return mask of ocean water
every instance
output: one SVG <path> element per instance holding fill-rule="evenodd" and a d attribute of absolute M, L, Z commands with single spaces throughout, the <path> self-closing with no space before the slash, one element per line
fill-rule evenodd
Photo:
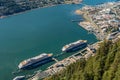
<path fill-rule="evenodd" d="M 75 10 L 80 8 L 83 6 L 81 5 L 75 5 L 71 4 L 73 5 L 61 5 L 52 7 L 37 9 L 30 11 L 26 12 L 22 14 L 17 15 L 8 17 L 3 19 L 0 19 L 0 65 L 0 80 L 12 80 L 15 76 L 20 75 L 31 74 L 35 71 L 41 69 L 43 70 L 52 63 L 47 64 L 36 69 L 28 71 L 23 71 L 14 75 L 13 76 L 12 72 L 17 71 L 17 67 L 19 63 L 23 60 L 31 57 L 36 56 L 42 53 L 52 53 L 55 55 L 60 54 L 61 52 L 61 48 L 65 45 L 71 42 L 76 41 L 80 39 L 83 39 L 88 40 L 89 43 L 93 43 L 97 41 L 96 37 L 92 34 L 88 34 L 88 32 L 78 25 L 77 22 L 71 22 L 72 19 L 81 18 L 83 18 L 82 17 L 75 14 L 74 13 Z M 107 2 L 108 0 L 95 0 L 96 1 L 90 0 L 84 0 L 83 3 L 90 5 L 94 5 L 99 4 L 105 2 Z M 59 57 L 59 60 L 63 59 L 66 57 L 71 55 L 73 53 L 68 53 Z M 114 1 L 113 0 L 109 0 L 109 1 Z"/>

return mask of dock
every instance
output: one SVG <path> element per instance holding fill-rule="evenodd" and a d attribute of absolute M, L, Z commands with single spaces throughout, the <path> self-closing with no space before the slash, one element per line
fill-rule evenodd
<path fill-rule="evenodd" d="M 60 62 L 55 58 L 53 58 L 51 59 L 57 62 Z"/>
<path fill-rule="evenodd" d="M 80 18 L 82 19 L 73 19 L 70 21 L 75 22 L 80 22 L 84 20 L 85 19 Z"/>
<path fill-rule="evenodd" d="M 81 50 L 74 54 L 60 61 L 57 60 L 57 58 L 53 58 L 53 61 L 54 59 L 56 63 L 55 63 L 47 68 L 46 70 L 41 72 L 41 71 L 36 73 L 33 77 L 32 77 L 27 80 L 35 80 L 42 79 L 55 74 L 63 70 L 69 65 L 76 62 L 76 61 L 82 59 L 80 58 L 85 58 L 86 60 L 90 57 L 95 55 L 95 52 L 92 50 L 96 49 L 95 50 L 100 47 L 99 46 L 98 44 L 100 43 L 95 43 L 93 44 L 87 46 L 89 47 L 87 47 L 82 50 Z"/>

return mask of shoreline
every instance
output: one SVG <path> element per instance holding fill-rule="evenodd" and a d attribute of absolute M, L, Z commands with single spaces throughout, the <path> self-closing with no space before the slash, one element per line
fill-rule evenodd
<path fill-rule="evenodd" d="M 63 4 L 57 4 L 59 5 L 54 5 L 41 7 L 36 8 L 24 11 L 17 13 L 16 13 L 9 15 L 5 16 L 1 16 L 0 19 L 9 18 L 7 17 L 16 16 L 17 15 L 26 13 L 30 11 L 40 9 L 45 8 L 52 7 L 60 5 L 65 5 Z"/>
<path fill-rule="evenodd" d="M 87 14 L 89 14 L 87 12 L 80 10 L 82 14 L 78 14 L 81 15 L 84 19 L 84 21 L 78 23 L 78 25 L 88 31 L 88 33 L 91 33 L 95 35 L 98 40 L 104 40 L 106 37 L 106 35 L 102 34 L 99 28 L 92 20 Z"/>
<path fill-rule="evenodd" d="M 94 34 L 97 38 L 97 39 L 102 41 L 103 40 L 108 39 L 106 40 L 114 39 L 113 37 L 115 36 L 108 36 L 111 35 L 113 33 L 118 31 L 118 32 L 120 31 L 119 26 L 119 21 L 120 23 L 119 19 L 120 19 L 119 17 L 117 21 L 116 17 L 118 16 L 114 16 L 109 12 L 112 11 L 113 9 L 116 10 L 112 12 L 114 13 L 112 14 L 117 15 L 120 13 L 114 12 L 118 10 L 116 9 L 118 8 L 114 8 L 116 7 L 120 5 L 120 2 L 119 1 L 115 2 L 110 2 L 101 4 L 93 7 L 91 6 L 87 7 L 89 6 L 86 6 L 81 9 L 78 10 L 82 13 L 78 15 L 82 15 L 85 20 L 81 22 L 78 23 L 78 25 L 79 25 L 83 28 L 89 32 Z M 111 21 L 114 20 L 114 23 Z"/>
<path fill-rule="evenodd" d="M 42 9 L 42 8 L 49 8 L 49 7 L 60 6 L 60 5 L 67 5 L 67 4 L 48 5 L 50 6 L 38 7 L 38 8 L 30 9 L 30 10 L 26 10 L 21 12 L 23 12 L 15 13 L 10 15 L 7 15 L 7 16 L 1 16 L 0 19 L 4 19 L 4 18 L 11 17 L 11 16 L 15 16 L 20 14 L 23 14 L 29 12 L 29 11 L 37 10 L 37 9 Z M 69 4 L 68 5 L 69 5 Z"/>
<path fill-rule="evenodd" d="M 96 43 L 100 44 L 98 43 L 101 42 L 106 38 L 107 34 L 105 35 L 104 33 L 103 35 L 100 29 L 92 20 L 87 14 L 87 12 L 81 12 L 83 13 L 78 15 L 82 15 L 85 20 L 81 22 L 78 23 L 79 26 L 83 28 L 89 32 L 89 31 L 95 35 L 97 39 L 98 38 L 100 41 L 95 42 L 94 44 L 98 44 Z M 47 71 L 48 70 L 48 73 L 51 73 L 50 77 L 52 74 L 53 76 L 52 72 L 52 70 L 54 74 L 61 71 L 66 68 L 64 67 L 61 69 L 60 63 L 62 65 L 67 62 L 63 62 L 68 59 L 70 62 L 69 58 L 72 58 L 74 60 L 71 60 L 71 64 L 77 61 L 75 61 L 75 56 L 77 53 L 74 53 L 73 55 L 66 58 L 58 62 L 58 66 L 60 66 L 60 68 L 57 67 L 57 70 L 56 67 L 57 63 L 54 64 L 50 66 L 47 70 L 44 70 Z M 90 57 L 95 55 L 96 54 L 91 54 L 92 50 L 90 50 L 90 47 L 93 45 L 89 45 L 87 48 L 88 51 L 90 51 L 86 53 L 88 54 L 83 55 L 85 59 L 88 59 Z M 41 76 L 39 75 L 42 75 L 42 72 L 37 72 L 39 73 L 34 75 L 36 76 L 32 77 L 33 78 L 29 80 L 39 79 Z M 78 58 L 81 59 L 81 55 L 79 55 Z M 96 48 L 96 45 L 94 45 L 92 46 Z M 79 52 L 78 53 L 83 53 L 81 52 L 83 51 Z M 97 50 L 99 48 L 98 46 Z M 49 71 L 48 69 L 50 69 Z M 48 76 L 50 75 L 46 75 Z"/>
<path fill-rule="evenodd" d="M 83 57 L 86 61 L 89 57 L 95 56 L 94 50 L 93 52 L 91 49 L 92 48 L 94 48 L 96 51 L 99 47 L 99 43 L 100 43 L 102 42 L 98 42 L 94 43 L 81 50 L 80 50 L 77 52 L 76 52 L 70 56 L 69 56 L 66 58 L 62 60 L 58 61 L 57 60 L 55 57 L 56 61 L 56 62 L 50 66 L 45 70 L 43 71 L 39 71 L 29 78 L 27 79 L 30 80 L 34 80 L 43 79 L 47 77 L 51 76 L 65 69 L 66 69 L 66 67 L 74 63 L 79 60 L 83 59 Z"/>
<path fill-rule="evenodd" d="M 4 16 L 0 16 L 0 19 L 2 19 L 13 16 L 25 13 L 33 10 L 37 10 L 38 9 L 51 7 L 63 5 L 69 5 L 74 3 L 74 5 L 77 4 L 82 3 L 83 0 L 79 1 L 81 2 L 72 2 L 70 1 L 66 3 L 61 4 L 51 5 L 41 7 L 35 8 L 28 10 L 23 11 L 16 13 L 12 13 L 14 14 Z"/>

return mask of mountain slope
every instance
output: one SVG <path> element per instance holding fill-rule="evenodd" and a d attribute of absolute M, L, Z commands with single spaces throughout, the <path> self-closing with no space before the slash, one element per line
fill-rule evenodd
<path fill-rule="evenodd" d="M 98 50 L 95 56 L 90 58 L 86 61 L 87 60 L 82 59 L 76 63 L 72 64 L 71 65 L 67 67 L 67 69 L 57 74 L 52 76 L 45 79 L 43 80 L 119 80 L 120 78 L 120 41 L 117 42 L 113 44 L 113 43 L 109 41 L 105 41 L 99 46 L 101 46 Z"/>
<path fill-rule="evenodd" d="M 72 3 L 73 0 L 0 0 L 0 17 L 11 15 L 17 13 L 22 12 L 36 8 L 47 6 L 57 5 L 58 4 L 63 4 L 67 2 L 65 1 L 68 1 Z"/>

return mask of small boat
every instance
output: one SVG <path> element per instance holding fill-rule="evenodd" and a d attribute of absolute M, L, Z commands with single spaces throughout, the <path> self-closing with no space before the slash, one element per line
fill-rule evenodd
<path fill-rule="evenodd" d="M 25 76 L 18 76 L 13 79 L 14 80 L 24 80 L 25 78 Z"/>

